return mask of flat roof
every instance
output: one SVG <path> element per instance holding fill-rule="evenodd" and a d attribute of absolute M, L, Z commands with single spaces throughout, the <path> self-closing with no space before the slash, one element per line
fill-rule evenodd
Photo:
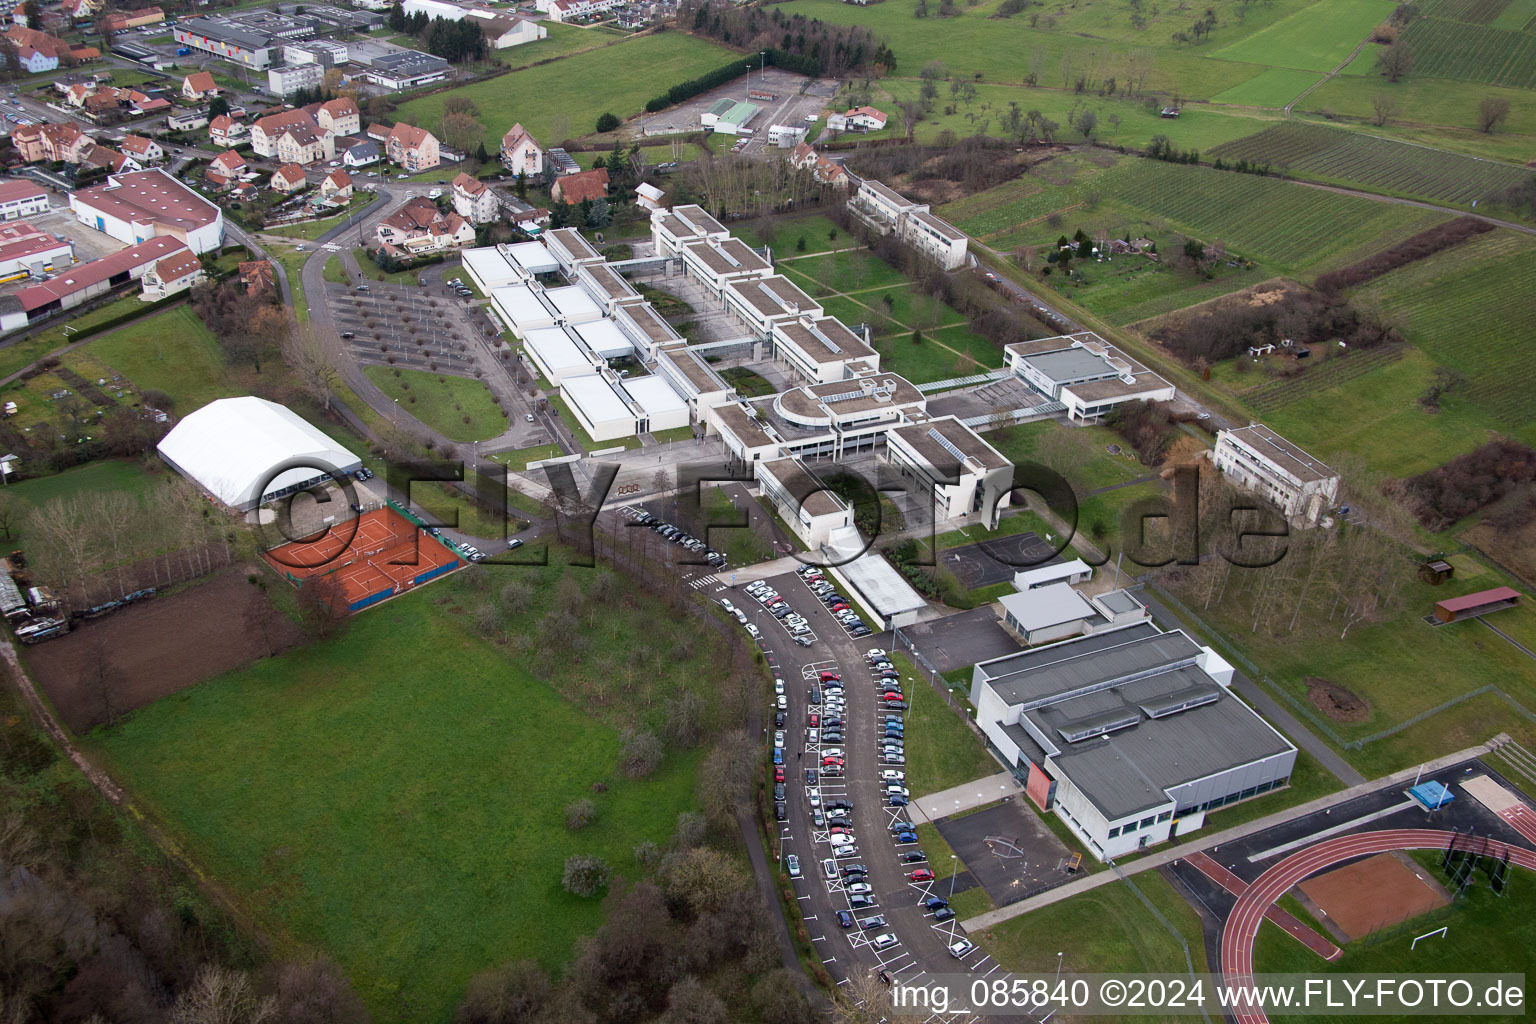
<path fill-rule="evenodd" d="M 1181 632 L 1163 633 L 1148 622 L 1097 632 L 1087 637 L 1007 655 L 978 664 L 977 669 L 1004 702 L 1028 706 L 1056 695 L 1121 675 L 1129 675 L 1146 668 L 1184 660 L 1193 661 L 1201 652 L 1201 647 Z"/>
<path fill-rule="evenodd" d="M 1108 592 L 1093 598 L 1094 601 L 1112 614 L 1123 614 L 1140 610 L 1144 610 L 1145 606 L 1128 591 L 1122 589 Z"/>
<path fill-rule="evenodd" d="M 654 375 L 625 379 L 621 385 L 632 399 L 651 417 L 664 413 L 686 413 L 688 407 L 686 402 L 663 377 Z"/>
<path fill-rule="evenodd" d="M 589 294 L 579 286 L 569 285 L 545 290 L 545 298 L 562 315 L 568 318 L 585 316 L 595 318 L 601 315 L 601 311 Z"/>
<path fill-rule="evenodd" d="M 789 457 L 759 462 L 760 469 L 773 477 L 787 494 L 799 502 L 808 515 L 817 516 L 840 513 L 847 510 L 847 506 L 837 495 L 826 489 L 820 480 L 807 470 L 797 458 Z"/>
<path fill-rule="evenodd" d="M 106 184 L 72 192 L 72 198 L 78 204 L 132 223 L 149 223 L 189 231 L 216 222 L 221 215 L 219 209 L 161 170 L 151 170 L 110 175 Z"/>
<path fill-rule="evenodd" d="M 566 399 L 580 408 L 590 422 L 595 423 L 614 420 L 633 419 L 633 413 L 627 403 L 613 388 L 604 375 L 596 374 L 566 377 L 559 388 Z"/>
<path fill-rule="evenodd" d="M 508 262 L 505 256 L 495 247 L 481 247 L 464 250 L 462 254 L 462 261 L 468 267 L 491 289 L 522 281 L 525 275 L 519 268 Z"/>
<path fill-rule="evenodd" d="M 692 227 L 695 232 L 707 234 L 715 234 L 724 233 L 727 229 L 701 206 L 696 204 L 685 204 L 673 208 L 671 212 L 676 217 L 680 218 Z"/>
<path fill-rule="evenodd" d="M 1308 482 L 1330 479 L 1336 475 L 1329 467 L 1261 423 L 1253 423 L 1246 427 L 1230 429 L 1223 433 L 1248 447 L 1299 481 Z"/>
<path fill-rule="evenodd" d="M 698 354 L 683 347 L 676 347 L 662 350 L 658 355 L 658 363 L 663 361 L 676 370 L 700 394 L 728 391 L 731 387 Z"/>
<path fill-rule="evenodd" d="M 987 471 L 1011 467 L 1012 463 L 971 429 L 952 416 L 892 428 L 890 433 L 895 434 L 934 468 L 944 470 L 962 465 L 956 453 L 982 470 Z"/>
<path fill-rule="evenodd" d="M 1021 590 L 1027 590 L 1043 584 L 1065 579 L 1069 577 L 1084 574 L 1091 574 L 1091 567 L 1080 558 L 1069 561 L 1060 560 L 1058 555 L 1058 560 L 1039 566 L 1021 570 L 1015 573 L 1014 585 Z"/>
<path fill-rule="evenodd" d="M 770 269 L 770 264 L 739 239 L 731 237 L 721 241 L 708 238 L 694 239 L 683 243 L 683 248 L 710 269 L 713 273 L 726 276 L 761 272 Z"/>
<path fill-rule="evenodd" d="M 836 571 L 844 576 L 874 612 L 883 619 L 924 608 L 927 602 L 884 557 L 870 549 L 836 567 Z M 866 547 L 855 526 L 848 526 L 832 530 L 827 546 L 840 555 L 847 556 Z"/>
<path fill-rule="evenodd" d="M 532 274 L 551 273 L 559 269 L 559 263 L 544 244 L 537 242 L 523 242 L 506 245 L 507 254 L 522 268 Z"/>
<path fill-rule="evenodd" d="M 925 396 L 916 387 L 898 375 L 882 371 L 866 377 L 811 385 L 802 385 L 783 392 L 773 400 L 781 414 L 786 413 L 808 419 L 837 417 L 841 419 L 879 409 L 892 410 L 925 403 Z"/>
<path fill-rule="evenodd" d="M 777 324 L 775 329 L 786 337 L 810 359 L 819 364 L 840 362 L 850 359 L 867 359 L 875 354 L 874 350 L 858 335 L 835 318 L 806 317 L 801 319 Z"/>
<path fill-rule="evenodd" d="M 555 313 L 543 300 L 540 294 L 527 284 L 516 284 L 493 289 L 491 296 L 493 305 L 509 319 L 514 327 L 520 324 L 555 320 Z"/>
<path fill-rule="evenodd" d="M 564 377 L 563 370 L 583 369 L 588 371 L 592 370 L 592 363 L 580 347 L 568 334 L 565 328 L 558 327 L 530 329 L 523 336 L 524 345 L 536 353 L 540 362 Z"/>
<path fill-rule="evenodd" d="M 600 255 L 574 228 L 560 228 L 545 232 L 542 236 L 546 244 L 556 244 L 574 261 L 586 259 L 601 259 Z"/>
<path fill-rule="evenodd" d="M 948 223 L 926 211 L 914 211 L 913 217 L 932 228 L 935 232 L 952 241 L 968 240 L 966 234 Z"/>
<path fill-rule="evenodd" d="M 740 296 L 743 301 L 760 315 L 767 317 L 804 314 L 819 317 L 823 311 L 818 303 L 790 281 L 779 274 L 763 278 L 729 282 L 726 287 Z"/>
<path fill-rule="evenodd" d="M 1437 602 L 1435 607 L 1454 612 L 1458 612 L 1477 608 L 1492 604 L 1519 599 L 1521 595 L 1518 591 L 1506 586 L 1499 587 Z"/>
<path fill-rule="evenodd" d="M 750 416 L 741 405 L 733 402 L 713 407 L 713 411 L 721 422 L 721 426 L 738 438 L 747 448 L 754 448 L 775 445 L 780 442 L 767 432 L 762 419 Z"/>
<path fill-rule="evenodd" d="M 1003 596 L 998 600 L 1005 611 L 1027 631 L 1046 628 L 1092 617 L 1095 613 L 1091 605 L 1067 583 L 1060 582 Z"/>
<path fill-rule="evenodd" d="M 639 299 L 639 294 L 621 275 L 605 264 L 600 263 L 584 264 L 580 269 L 579 278 L 590 281 L 603 295 L 612 300 Z"/>
<path fill-rule="evenodd" d="M 625 304 L 615 311 L 615 317 L 621 324 L 629 326 L 652 343 L 659 346 L 683 343 L 683 339 L 648 302 Z"/>
<path fill-rule="evenodd" d="M 1094 379 L 1099 377 L 1116 375 L 1116 371 L 1100 356 L 1079 348 L 1066 348 L 1059 350 L 1026 356 L 1024 360 L 1055 383 L 1061 385 Z"/>
<path fill-rule="evenodd" d="M 606 359 L 610 359 L 634 354 L 634 343 L 624 334 L 612 320 L 605 318 L 573 325 L 569 328 L 580 337 L 582 342 L 591 350 Z"/>
<path fill-rule="evenodd" d="M 904 207 L 919 205 L 901 195 L 894 190 L 874 179 L 865 179 L 861 185 L 861 189 L 866 189 L 897 205 Z"/>

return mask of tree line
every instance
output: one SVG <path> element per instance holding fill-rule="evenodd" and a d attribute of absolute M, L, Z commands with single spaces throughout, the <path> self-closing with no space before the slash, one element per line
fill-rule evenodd
<path fill-rule="evenodd" d="M 1153 332 L 1152 339 L 1191 364 L 1213 363 L 1245 353 L 1252 346 L 1342 342 L 1347 350 L 1399 343 L 1402 339 L 1396 327 L 1378 313 L 1355 306 L 1341 294 L 1287 286 L 1276 299 L 1254 304 L 1242 298 L 1214 302 L 1194 314 L 1170 320 Z"/>
<path fill-rule="evenodd" d="M 789 16 L 777 7 L 739 6 L 714 0 L 687 0 L 678 8 L 678 24 L 690 26 L 692 31 L 750 53 L 769 51 L 769 63 L 813 77 L 826 76 L 842 78 L 857 74 L 882 76 L 895 72 L 897 59 L 885 41 L 865 27 L 830 24 L 798 13 Z"/>
<path fill-rule="evenodd" d="M 429 18 L 425 12 L 420 11 L 408 15 L 397 2 L 391 9 L 386 24 L 392 31 L 413 36 L 421 43 L 426 51 L 452 63 L 462 63 L 484 59 L 487 50 L 485 37 L 477 18 L 467 17 L 454 21 L 439 17 Z"/>

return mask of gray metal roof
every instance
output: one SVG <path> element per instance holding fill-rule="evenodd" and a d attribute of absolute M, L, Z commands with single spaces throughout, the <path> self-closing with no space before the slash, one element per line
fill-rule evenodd
<path fill-rule="evenodd" d="M 1026 362 L 1058 384 L 1063 384 L 1117 375 L 1102 357 L 1081 349 L 1069 348 L 1025 357 Z"/>
<path fill-rule="evenodd" d="M 1142 633 L 1136 625 L 1120 629 L 985 663 L 994 691 L 1009 704 L 1029 706 L 1056 702 L 1086 689 L 1105 686 L 1138 674 L 1168 669 L 1179 663 L 1190 661 L 1201 653 L 1201 648 L 1181 632 L 1160 633 L 1151 625 Z M 1010 667 L 999 672 L 991 667 L 1031 655 L 1043 656 L 1039 660 Z"/>

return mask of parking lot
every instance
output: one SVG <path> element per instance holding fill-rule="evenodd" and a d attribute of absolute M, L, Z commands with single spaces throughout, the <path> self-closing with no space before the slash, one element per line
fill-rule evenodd
<path fill-rule="evenodd" d="M 651 135 L 678 134 L 700 130 L 702 116 L 720 99 L 748 100 L 748 89 L 773 93 L 773 100 L 750 99 L 760 110 L 748 125 L 753 133 L 741 137 L 750 141 L 746 151 L 755 154 L 778 151 L 766 145 L 767 128 L 776 124 L 806 125 L 805 116 L 822 113 L 835 95 L 840 83 L 831 79 L 809 79 L 802 75 L 772 67 L 753 67 L 750 73 L 735 81 L 696 97 L 678 106 L 643 119 L 639 123 L 641 130 Z M 713 146 L 718 150 L 721 141 L 717 137 Z M 725 137 L 727 144 L 735 140 Z"/>

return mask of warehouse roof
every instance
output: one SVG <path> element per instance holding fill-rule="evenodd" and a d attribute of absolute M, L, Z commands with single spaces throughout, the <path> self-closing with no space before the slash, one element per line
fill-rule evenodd
<path fill-rule="evenodd" d="M 633 414 L 628 404 L 614 389 L 604 374 L 594 374 L 567 377 L 561 384 L 561 391 L 565 398 L 580 408 L 590 422 L 597 423 L 619 419 L 633 419 Z"/>

